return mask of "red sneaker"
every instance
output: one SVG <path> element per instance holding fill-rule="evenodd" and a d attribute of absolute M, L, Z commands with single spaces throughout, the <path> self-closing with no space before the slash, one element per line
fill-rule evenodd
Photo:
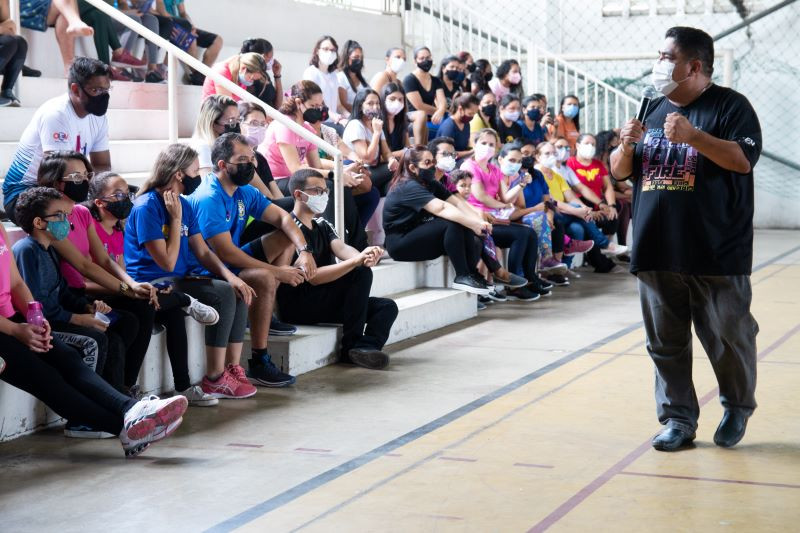
<path fill-rule="evenodd" d="M 569 243 L 567 243 L 564 249 L 564 256 L 572 256 L 578 253 L 585 253 L 591 250 L 594 245 L 594 241 L 590 240 L 583 240 L 571 239 Z"/>
<path fill-rule="evenodd" d="M 123 49 L 121 52 L 112 55 L 112 65 L 116 66 L 129 67 L 146 67 L 148 63 L 131 55 L 128 51 Z"/>
<path fill-rule="evenodd" d="M 114 67 L 110 67 L 111 74 L 110 78 L 114 81 L 132 81 L 130 77 L 125 74 L 122 70 Z"/>
<path fill-rule="evenodd" d="M 212 381 L 206 376 L 202 379 L 201 387 L 204 392 L 216 398 L 239 399 L 247 398 L 255 395 L 257 391 L 256 387 L 247 383 L 243 383 L 226 370 L 216 381 Z"/>
<path fill-rule="evenodd" d="M 235 379 L 241 383 L 249 384 L 250 383 L 246 375 L 246 372 L 243 367 L 237 364 L 230 364 L 226 366 L 226 371 L 232 375 Z"/>

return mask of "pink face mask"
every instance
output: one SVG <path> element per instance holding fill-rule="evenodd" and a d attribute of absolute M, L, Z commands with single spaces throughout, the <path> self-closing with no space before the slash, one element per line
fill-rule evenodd
<path fill-rule="evenodd" d="M 515 85 L 520 83 L 521 81 L 521 74 L 515 71 L 508 74 L 508 78 L 509 82 Z"/>

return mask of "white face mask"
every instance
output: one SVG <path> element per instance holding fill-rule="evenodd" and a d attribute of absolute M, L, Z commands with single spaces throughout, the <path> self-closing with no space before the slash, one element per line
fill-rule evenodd
<path fill-rule="evenodd" d="M 591 159 L 595 156 L 596 150 L 596 146 L 589 144 L 577 144 L 577 155 L 582 158 L 587 159 Z"/>
<path fill-rule="evenodd" d="M 441 159 L 437 161 L 437 168 L 447 173 L 451 172 L 455 168 L 456 164 L 455 158 L 449 156 Z"/>
<path fill-rule="evenodd" d="M 253 85 L 254 81 L 246 79 L 246 70 L 244 70 L 239 73 L 239 82 L 242 86 L 247 87 L 249 87 Z"/>
<path fill-rule="evenodd" d="M 688 76 L 682 80 L 678 81 L 673 80 L 673 72 L 676 65 L 672 62 L 658 60 L 653 66 L 651 77 L 652 84 L 655 88 L 657 90 L 666 96 L 673 92 L 677 88 L 679 84 L 685 81 L 689 78 Z"/>
<path fill-rule="evenodd" d="M 555 154 L 551 154 L 542 158 L 541 163 L 542 166 L 547 168 L 551 168 L 551 169 L 555 167 L 557 162 L 557 159 Z"/>
<path fill-rule="evenodd" d="M 392 57 L 389 61 L 389 67 L 393 72 L 397 73 L 404 67 L 405 61 L 404 59 L 397 57 Z"/>
<path fill-rule="evenodd" d="M 327 67 L 335 62 L 337 58 L 337 54 L 332 51 L 327 51 L 319 50 L 318 55 L 319 63 Z"/>
<path fill-rule="evenodd" d="M 265 137 L 266 131 L 266 127 L 260 126 L 245 126 L 247 133 L 244 134 L 248 141 L 252 146 L 256 146 L 260 145 L 263 141 Z"/>
<path fill-rule="evenodd" d="M 324 193 L 320 195 L 313 196 L 301 191 L 307 198 L 305 202 L 309 209 L 316 214 L 321 214 L 325 212 L 328 203 L 329 197 L 329 193 Z"/>
<path fill-rule="evenodd" d="M 475 160 L 480 162 L 489 160 L 493 156 L 495 152 L 494 147 L 489 145 L 483 144 L 477 144 L 474 148 L 474 154 Z"/>
<path fill-rule="evenodd" d="M 274 64 L 275 59 L 273 58 L 267 62 L 267 71 L 271 72 Z"/>
<path fill-rule="evenodd" d="M 503 114 L 503 118 L 508 121 L 512 122 L 516 122 L 519 118 L 520 116 L 520 112 L 518 111 L 504 111 Z"/>
<path fill-rule="evenodd" d="M 568 146 L 563 146 L 565 147 L 561 147 L 557 148 L 557 158 L 558 160 L 563 162 L 568 160 L 570 156 L 570 150 Z"/>
<path fill-rule="evenodd" d="M 403 110 L 405 105 L 402 101 L 398 100 L 386 100 L 385 105 L 387 112 L 391 115 L 396 115 Z"/>

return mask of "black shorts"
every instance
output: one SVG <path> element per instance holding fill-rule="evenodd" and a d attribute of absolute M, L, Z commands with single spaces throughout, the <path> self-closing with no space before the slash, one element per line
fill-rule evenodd
<path fill-rule="evenodd" d="M 196 44 L 201 48 L 207 48 L 211 46 L 218 36 L 216 34 L 202 30 L 195 27 L 197 35 Z M 178 17 L 173 17 L 173 23 L 177 24 L 188 30 L 190 30 L 192 26 L 191 22 L 186 19 Z"/>

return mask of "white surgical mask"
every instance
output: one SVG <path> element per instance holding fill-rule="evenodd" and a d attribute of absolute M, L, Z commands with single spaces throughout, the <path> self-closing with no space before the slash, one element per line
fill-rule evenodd
<path fill-rule="evenodd" d="M 477 144 L 474 148 L 474 156 L 476 161 L 486 161 L 490 159 L 494 155 L 495 151 L 493 146 L 488 145 L 484 144 Z"/>
<path fill-rule="evenodd" d="M 267 63 L 267 71 L 271 72 L 274 64 L 275 59 L 273 58 L 271 58 Z"/>
<path fill-rule="evenodd" d="M 246 79 L 246 71 L 241 71 L 239 74 L 239 82 L 242 86 L 247 87 L 249 87 L 253 85 L 254 81 Z"/>
<path fill-rule="evenodd" d="M 321 214 L 325 212 L 328 203 L 329 197 L 329 193 L 324 193 L 320 195 L 313 196 L 301 191 L 307 198 L 305 202 L 311 211 L 317 214 Z"/>
<path fill-rule="evenodd" d="M 521 168 L 521 163 L 503 162 L 501 165 L 501 169 L 502 173 L 506 176 L 514 176 L 518 174 Z"/>
<path fill-rule="evenodd" d="M 508 121 L 512 122 L 516 122 L 519 118 L 520 116 L 520 112 L 518 111 L 504 111 L 503 114 L 503 118 Z"/>
<path fill-rule="evenodd" d="M 327 67 L 335 62 L 337 58 L 337 54 L 333 51 L 319 50 L 318 55 L 319 63 Z"/>
<path fill-rule="evenodd" d="M 456 162 L 455 158 L 449 156 L 441 159 L 437 161 L 437 168 L 443 171 L 448 173 L 452 171 L 456 166 Z"/>
<path fill-rule="evenodd" d="M 541 161 L 541 165 L 547 168 L 551 168 L 551 169 L 555 167 L 557 162 L 557 159 L 555 154 L 551 154 L 549 155 L 544 157 Z"/>
<path fill-rule="evenodd" d="M 570 155 L 570 151 L 569 147 L 565 146 L 557 148 L 557 156 L 558 160 L 563 162 L 569 159 Z"/>
<path fill-rule="evenodd" d="M 266 131 L 266 127 L 260 126 L 246 126 L 247 132 L 245 135 L 248 141 L 252 146 L 256 146 L 260 145 L 263 141 L 265 137 Z"/>
<path fill-rule="evenodd" d="M 675 66 L 673 62 L 658 60 L 653 66 L 651 77 L 652 84 L 657 90 L 666 96 L 673 92 L 677 88 L 679 84 L 688 79 L 688 76 L 682 80 L 678 81 L 673 80 L 673 73 Z"/>
<path fill-rule="evenodd" d="M 389 67 L 393 72 L 397 73 L 404 67 L 405 61 L 404 59 L 397 57 L 392 57 L 389 61 Z"/>
<path fill-rule="evenodd" d="M 587 159 L 591 159 L 595 156 L 596 150 L 596 146 L 589 144 L 577 144 L 577 155 L 582 158 Z"/>
<path fill-rule="evenodd" d="M 396 115 L 402 111 L 405 105 L 402 101 L 398 100 L 386 100 L 385 105 L 387 112 L 392 115 Z"/>

